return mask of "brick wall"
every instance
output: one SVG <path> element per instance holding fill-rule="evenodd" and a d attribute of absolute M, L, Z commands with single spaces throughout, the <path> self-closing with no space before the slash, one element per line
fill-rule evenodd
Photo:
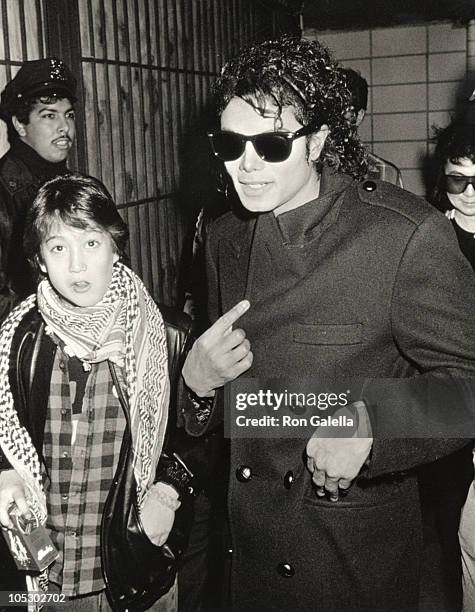
<path fill-rule="evenodd" d="M 374 153 L 393 162 L 401 168 L 405 188 L 423 196 L 426 191 L 422 170 L 425 158 L 430 154 L 432 146 L 430 139 L 433 134 L 432 125 L 443 127 L 447 124 L 460 96 L 466 95 L 470 87 L 475 89 L 475 21 L 465 26 L 456 26 L 450 23 L 443 23 L 346 32 L 320 32 L 308 29 L 304 31 L 305 37 L 311 39 L 317 38 L 332 49 L 336 57 L 344 66 L 360 71 L 370 86 L 367 115 L 359 130 L 362 138 Z"/>

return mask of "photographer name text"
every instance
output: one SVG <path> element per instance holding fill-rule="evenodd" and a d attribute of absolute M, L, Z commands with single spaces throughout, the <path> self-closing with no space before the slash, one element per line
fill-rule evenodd
<path fill-rule="evenodd" d="M 281 417 L 266 415 L 259 417 L 248 417 L 244 415 L 240 415 L 236 417 L 235 422 L 238 427 L 309 427 L 347 427 L 352 428 L 354 425 L 354 419 L 345 415 L 341 415 L 337 417 L 328 416 L 324 417 L 317 415 L 313 415 L 309 417 L 293 417 L 289 415 L 284 415 Z"/>

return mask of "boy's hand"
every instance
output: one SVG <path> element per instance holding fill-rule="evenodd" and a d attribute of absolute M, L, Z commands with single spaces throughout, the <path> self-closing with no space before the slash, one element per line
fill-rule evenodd
<path fill-rule="evenodd" d="M 9 515 L 10 508 L 13 502 L 17 506 L 18 510 L 23 517 L 28 520 L 32 517 L 26 498 L 26 491 L 24 482 L 14 469 L 0 471 L 0 523 L 3 527 L 11 529 L 14 527 Z"/>
<path fill-rule="evenodd" d="M 200 397 L 214 395 L 214 390 L 233 380 L 251 367 L 253 357 L 249 341 L 242 329 L 233 329 L 233 324 L 248 310 L 250 305 L 247 300 L 242 300 L 223 315 L 206 331 L 197 339 L 188 354 L 182 372 L 183 377 L 187 386 Z"/>
<path fill-rule="evenodd" d="M 175 511 L 161 501 L 161 495 L 163 494 L 170 498 L 173 503 L 173 499 L 179 507 L 178 495 L 174 488 L 161 482 L 154 485 L 147 495 L 140 515 L 143 526 L 147 536 L 156 546 L 162 546 L 167 540 L 174 522 L 175 515 Z"/>

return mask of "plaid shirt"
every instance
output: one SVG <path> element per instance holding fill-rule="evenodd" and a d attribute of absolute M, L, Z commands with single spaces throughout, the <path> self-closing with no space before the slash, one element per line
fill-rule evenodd
<path fill-rule="evenodd" d="M 46 489 L 48 513 L 48 526 L 60 556 L 50 568 L 49 580 L 61 586 L 61 592 L 68 596 L 82 595 L 101 590 L 105 587 L 101 567 L 100 542 L 100 524 L 105 503 L 116 468 L 126 421 L 119 401 L 115 395 L 107 361 L 93 364 L 85 385 L 81 414 L 72 414 L 72 402 L 77 384 L 69 381 L 67 356 L 58 347 L 55 357 L 50 386 L 50 395 L 44 435 L 44 454 L 46 465 Z M 72 444 L 74 427 L 73 420 L 77 421 L 74 444 Z"/>

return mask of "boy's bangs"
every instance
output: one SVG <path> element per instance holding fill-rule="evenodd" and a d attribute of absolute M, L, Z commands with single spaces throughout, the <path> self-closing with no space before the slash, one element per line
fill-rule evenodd
<path fill-rule="evenodd" d="M 59 211 L 59 217 L 65 224 L 75 228 L 87 230 L 87 229 L 91 229 L 103 231 L 103 229 L 97 222 L 93 220 L 90 211 L 75 207 L 70 210 L 65 210 Z"/>
<path fill-rule="evenodd" d="M 78 208 L 70 210 L 58 210 L 54 211 L 54 214 L 43 218 L 41 225 L 39 228 L 40 234 L 44 239 L 51 234 L 52 229 L 57 222 L 61 222 L 68 226 L 84 230 L 94 230 L 103 232 L 103 228 L 95 222 L 85 210 L 77 209 Z"/>

